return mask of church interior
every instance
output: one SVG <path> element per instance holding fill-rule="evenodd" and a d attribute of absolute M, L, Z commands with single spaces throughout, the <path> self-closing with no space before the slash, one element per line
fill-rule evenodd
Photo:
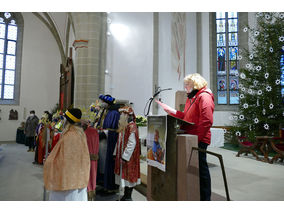
<path fill-rule="evenodd" d="M 44 187 L 43 164 L 33 164 L 35 152 L 31 151 L 27 152 L 28 146 L 20 134 L 32 109 L 40 120 L 46 112 L 55 113 L 73 108 L 80 108 L 84 117 L 94 116 L 95 112 L 91 111 L 92 105 L 96 105 L 101 94 L 113 97 L 117 103 L 131 106 L 136 116 L 150 121 L 151 116 L 166 116 L 167 114 L 160 105 L 153 101 L 154 98 L 176 109 L 182 106 L 186 97 L 184 86 L 184 79 L 188 74 L 198 73 L 206 79 L 208 87 L 213 93 L 215 107 L 211 132 L 211 142 L 207 151 L 215 154 L 207 154 L 207 160 L 211 176 L 211 201 L 284 201 L 284 180 L 283 176 L 284 112 L 284 25 L 283 12 L 269 14 L 283 20 L 277 26 L 275 33 L 280 33 L 275 41 L 282 52 L 278 54 L 279 59 L 279 85 L 276 77 L 274 83 L 279 89 L 274 102 L 267 106 L 266 113 L 270 113 L 269 108 L 277 114 L 273 119 L 276 123 L 265 123 L 262 132 L 267 130 L 267 135 L 255 136 L 257 142 L 243 142 L 242 134 L 253 131 L 236 131 L 233 136 L 239 136 L 237 142 L 233 143 L 226 136 L 238 120 L 242 123 L 247 107 L 242 96 L 241 81 L 249 78 L 249 74 L 240 70 L 248 68 L 244 50 L 255 50 L 256 46 L 255 41 L 262 33 L 255 35 L 248 30 L 259 26 L 258 17 L 269 18 L 259 12 L 0 12 L 0 201 L 47 201 L 49 193 Z M 164 196 L 156 195 L 153 186 L 156 181 L 154 176 L 162 173 L 148 166 L 147 156 L 150 125 L 139 121 L 140 161 L 141 184 L 134 187 L 132 197 L 133 201 L 161 200 L 179 200 Z M 97 180 L 96 201 L 116 201 L 122 191 L 119 187 L 118 192 L 105 195 L 99 193 L 100 187 Z M 252 116 L 252 128 L 259 122 Z M 195 174 L 195 170 L 188 167 L 189 174 Z M 167 156 L 166 168 L 172 164 Z M 268 135 L 268 124 L 274 130 Z M 169 138 L 170 125 L 168 120 L 167 133 Z M 172 154 L 167 144 L 167 155 Z M 191 196 L 194 190 L 189 193 L 190 199 L 197 200 Z M 262 91 L 271 92 L 268 87 Z M 167 193 L 168 188 L 161 186 Z M 251 83 L 257 79 L 250 78 Z M 168 182 L 164 185 L 175 185 Z M 274 39 L 269 42 L 274 45 Z M 275 75 L 270 72 L 269 77 Z"/>

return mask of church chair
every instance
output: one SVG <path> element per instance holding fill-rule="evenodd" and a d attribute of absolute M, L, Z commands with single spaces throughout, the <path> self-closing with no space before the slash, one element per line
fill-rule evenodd
<path fill-rule="evenodd" d="M 238 137 L 238 141 L 240 149 L 236 156 L 238 157 L 242 154 L 245 153 L 246 157 L 249 153 L 252 154 L 255 158 L 256 156 L 256 160 L 260 160 L 256 152 L 255 151 L 257 148 L 258 144 L 257 142 L 253 142 L 249 141 L 247 137 Z"/>
<path fill-rule="evenodd" d="M 280 159 L 282 163 L 284 159 L 284 137 L 275 137 L 269 142 L 271 142 L 271 146 L 272 148 L 276 153 L 272 159 L 271 159 L 270 163 L 276 162 L 276 161 Z"/>

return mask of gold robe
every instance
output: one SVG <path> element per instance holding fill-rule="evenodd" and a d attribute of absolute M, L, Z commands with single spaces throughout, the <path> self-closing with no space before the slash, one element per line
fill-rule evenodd
<path fill-rule="evenodd" d="M 57 144 L 52 151 L 44 164 L 44 169 L 43 173 L 44 177 L 44 185 L 47 190 L 58 191 L 70 190 L 75 189 L 79 189 L 87 187 L 89 179 L 90 167 L 90 161 L 89 152 L 86 139 L 86 136 L 83 130 L 79 127 L 72 125 L 68 125 L 63 132 L 61 137 Z"/>

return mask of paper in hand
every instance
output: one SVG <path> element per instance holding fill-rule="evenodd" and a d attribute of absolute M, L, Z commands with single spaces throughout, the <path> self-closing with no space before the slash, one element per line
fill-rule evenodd
<path fill-rule="evenodd" d="M 176 110 L 161 102 L 157 100 L 154 101 L 159 104 L 164 110 L 165 111 L 168 113 L 172 113 L 175 114 L 176 112 Z"/>
<path fill-rule="evenodd" d="M 170 107 L 165 104 L 157 100 L 154 101 L 161 106 L 164 110 L 169 109 L 169 108 Z"/>

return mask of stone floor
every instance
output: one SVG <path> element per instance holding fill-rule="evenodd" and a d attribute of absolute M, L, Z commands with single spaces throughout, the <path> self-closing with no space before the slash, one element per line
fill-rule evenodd
<path fill-rule="evenodd" d="M 210 151 L 221 154 L 223 158 L 228 185 L 230 198 L 235 201 L 284 201 L 284 163 L 280 163 L 270 164 L 258 161 L 250 156 L 246 156 L 236 157 L 236 152 L 230 151 L 220 148 L 209 148 Z M 42 177 L 42 166 L 32 164 L 34 156 L 34 152 L 26 152 L 27 148 L 23 144 L 9 143 L 0 143 L 0 201 L 42 201 L 44 192 Z M 224 183 L 220 165 L 217 158 L 209 155 L 208 158 L 212 182 L 212 192 L 224 198 L 226 197 Z M 145 196 L 134 189 L 133 196 L 133 201 L 146 201 Z M 118 199 L 118 194 L 110 196 L 98 196 L 97 201 L 112 201 Z M 141 173 L 147 174 L 147 165 L 145 161 L 141 161 Z M 142 146 L 142 152 L 145 152 L 144 148 Z"/>
<path fill-rule="evenodd" d="M 284 201 L 284 163 L 278 162 L 271 164 L 256 160 L 252 155 L 236 157 L 236 152 L 231 151 L 220 148 L 209 148 L 208 150 L 222 155 L 223 158 L 230 196 L 231 200 L 240 201 Z M 215 156 L 209 155 L 208 160 L 210 166 L 210 171 L 212 178 L 212 191 L 225 197 L 225 191 L 223 178 L 219 161 Z"/>
<path fill-rule="evenodd" d="M 0 146 L 0 201 L 43 201 L 44 199 L 43 175 L 42 170 L 42 166 L 32 164 L 34 157 L 34 152 L 27 152 L 27 148 L 25 145 L 14 143 L 2 143 Z M 118 199 L 119 193 L 115 194 L 116 195 L 102 196 L 98 195 L 97 198 L 98 201 L 114 201 Z M 133 200 L 138 201 L 146 201 L 146 197 L 141 194 L 138 191 L 134 190 L 132 196 Z M 46 197 L 48 197 L 48 192 L 46 192 Z"/>

